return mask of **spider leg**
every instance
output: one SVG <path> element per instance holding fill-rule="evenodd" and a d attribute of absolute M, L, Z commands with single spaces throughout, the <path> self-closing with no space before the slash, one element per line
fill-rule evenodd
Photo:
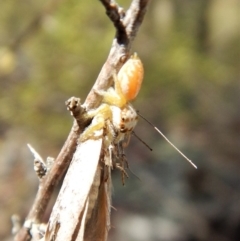
<path fill-rule="evenodd" d="M 122 143 L 119 143 L 119 144 L 115 146 L 115 156 L 117 160 L 115 160 L 114 165 L 114 167 L 121 171 L 122 184 L 124 185 L 125 183 L 125 178 L 127 178 L 129 177 L 127 171 L 125 170 L 129 168 L 127 159 L 123 149 Z"/>
<path fill-rule="evenodd" d="M 118 163 L 116 163 L 116 168 L 120 170 L 121 172 L 122 183 L 124 186 L 125 182 L 125 177 L 128 178 L 129 177 L 124 167 L 120 166 L 122 165 Z"/>
<path fill-rule="evenodd" d="M 79 139 L 80 142 L 83 142 L 87 140 L 87 139 L 94 138 L 94 132 L 99 130 L 103 128 L 105 125 L 105 121 L 112 118 L 112 112 L 108 104 L 101 104 L 100 107 L 94 110 L 90 110 L 87 114 L 89 118 L 93 118 L 91 123 L 84 131 L 81 135 Z"/>

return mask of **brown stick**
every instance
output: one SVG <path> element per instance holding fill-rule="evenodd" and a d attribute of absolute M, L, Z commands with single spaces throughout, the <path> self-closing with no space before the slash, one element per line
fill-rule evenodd
<path fill-rule="evenodd" d="M 108 58 L 103 66 L 97 79 L 84 104 L 85 104 L 87 110 L 98 107 L 101 101 L 101 97 L 97 95 L 95 90 L 106 90 L 111 85 L 113 72 L 118 71 L 129 55 L 131 44 L 137 33 L 138 29 L 142 22 L 146 11 L 147 5 L 151 0 L 133 0 L 132 3 L 125 16 L 124 17 L 124 12 L 114 1 L 100 0 L 106 9 L 107 14 L 113 23 L 116 29 L 116 34 Z M 71 160 L 76 149 L 77 141 L 80 134 L 86 126 L 87 122 L 82 123 L 82 125 L 79 125 L 79 121 L 74 120 L 72 128 L 64 145 L 54 163 L 48 175 L 42 181 L 39 186 L 39 189 L 31 209 L 26 219 L 25 223 L 15 237 L 15 241 L 24 241 L 29 240 L 29 229 L 32 228 L 28 224 L 41 222 L 43 216 L 54 188 L 68 167 Z"/>

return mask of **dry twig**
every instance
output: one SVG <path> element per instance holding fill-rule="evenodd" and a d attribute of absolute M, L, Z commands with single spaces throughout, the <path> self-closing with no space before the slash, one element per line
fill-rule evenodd
<path fill-rule="evenodd" d="M 42 180 L 39 185 L 39 189 L 32 207 L 23 226 L 15 237 L 15 241 L 25 241 L 31 239 L 29 232 L 30 227 L 29 223 L 41 223 L 41 221 L 52 193 L 54 188 L 68 167 L 71 160 L 76 149 L 77 143 L 79 136 L 85 127 L 89 124 L 89 120 L 81 117 L 84 112 L 94 108 L 98 107 L 101 102 L 101 96 L 96 94 L 96 90 L 106 90 L 111 85 L 113 73 L 117 70 L 118 71 L 125 61 L 128 58 L 132 42 L 137 33 L 138 29 L 142 22 L 146 11 L 147 6 L 150 0 L 133 0 L 130 7 L 126 13 L 114 1 L 100 0 L 104 6 L 109 17 L 116 29 L 116 34 L 108 57 L 101 70 L 97 79 L 84 104 L 86 110 L 80 109 L 70 109 L 75 117 L 72 128 L 64 145 L 48 174 Z M 55 227 L 57 231 L 60 228 L 57 221 Z M 71 240 L 76 240 L 73 236 Z M 80 213 L 76 215 L 85 215 Z"/>

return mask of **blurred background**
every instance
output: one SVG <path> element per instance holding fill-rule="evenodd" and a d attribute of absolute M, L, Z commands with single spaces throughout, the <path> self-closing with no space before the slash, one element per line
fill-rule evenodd
<path fill-rule="evenodd" d="M 129 172 L 130 176 L 123 187 L 119 171 L 113 173 L 114 190 L 113 205 L 117 210 L 112 211 L 112 226 L 109 241 L 240 241 L 240 2 L 236 0 L 152 0 L 132 50 L 138 52 L 145 66 L 145 77 L 139 96 L 134 105 L 139 112 L 155 125 L 198 166 L 197 171 L 181 156 L 151 127 L 144 120 L 140 120 L 135 132 L 149 145 L 153 148 L 152 152 L 134 137 L 126 151 L 129 164 L 132 171 L 137 177 Z M 10 240 L 11 224 L 10 218 L 12 214 L 19 214 L 21 218 L 25 218 L 33 202 L 38 186 L 38 180 L 33 170 L 33 158 L 26 145 L 28 142 L 45 158 L 49 156 L 56 157 L 62 146 L 72 126 L 72 119 L 63 103 L 71 96 L 77 96 L 84 100 L 92 86 L 109 52 L 115 31 L 99 1 L 59 0 L 42 1 L 28 0 L 23 1 L 9 0 L 0 2 L 0 171 L 0 240 Z M 131 1 L 118 0 L 119 5 L 127 8 Z M 46 215 L 47 220 L 51 207 Z"/>

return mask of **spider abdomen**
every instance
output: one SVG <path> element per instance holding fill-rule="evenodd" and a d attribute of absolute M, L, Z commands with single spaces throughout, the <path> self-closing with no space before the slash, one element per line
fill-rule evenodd
<path fill-rule="evenodd" d="M 134 53 L 121 68 L 117 76 L 122 92 L 122 93 L 125 97 L 127 101 L 131 101 L 131 100 L 135 99 L 138 94 L 141 87 L 142 82 L 144 73 L 143 65 L 140 59 L 137 55 L 138 54 Z"/>

